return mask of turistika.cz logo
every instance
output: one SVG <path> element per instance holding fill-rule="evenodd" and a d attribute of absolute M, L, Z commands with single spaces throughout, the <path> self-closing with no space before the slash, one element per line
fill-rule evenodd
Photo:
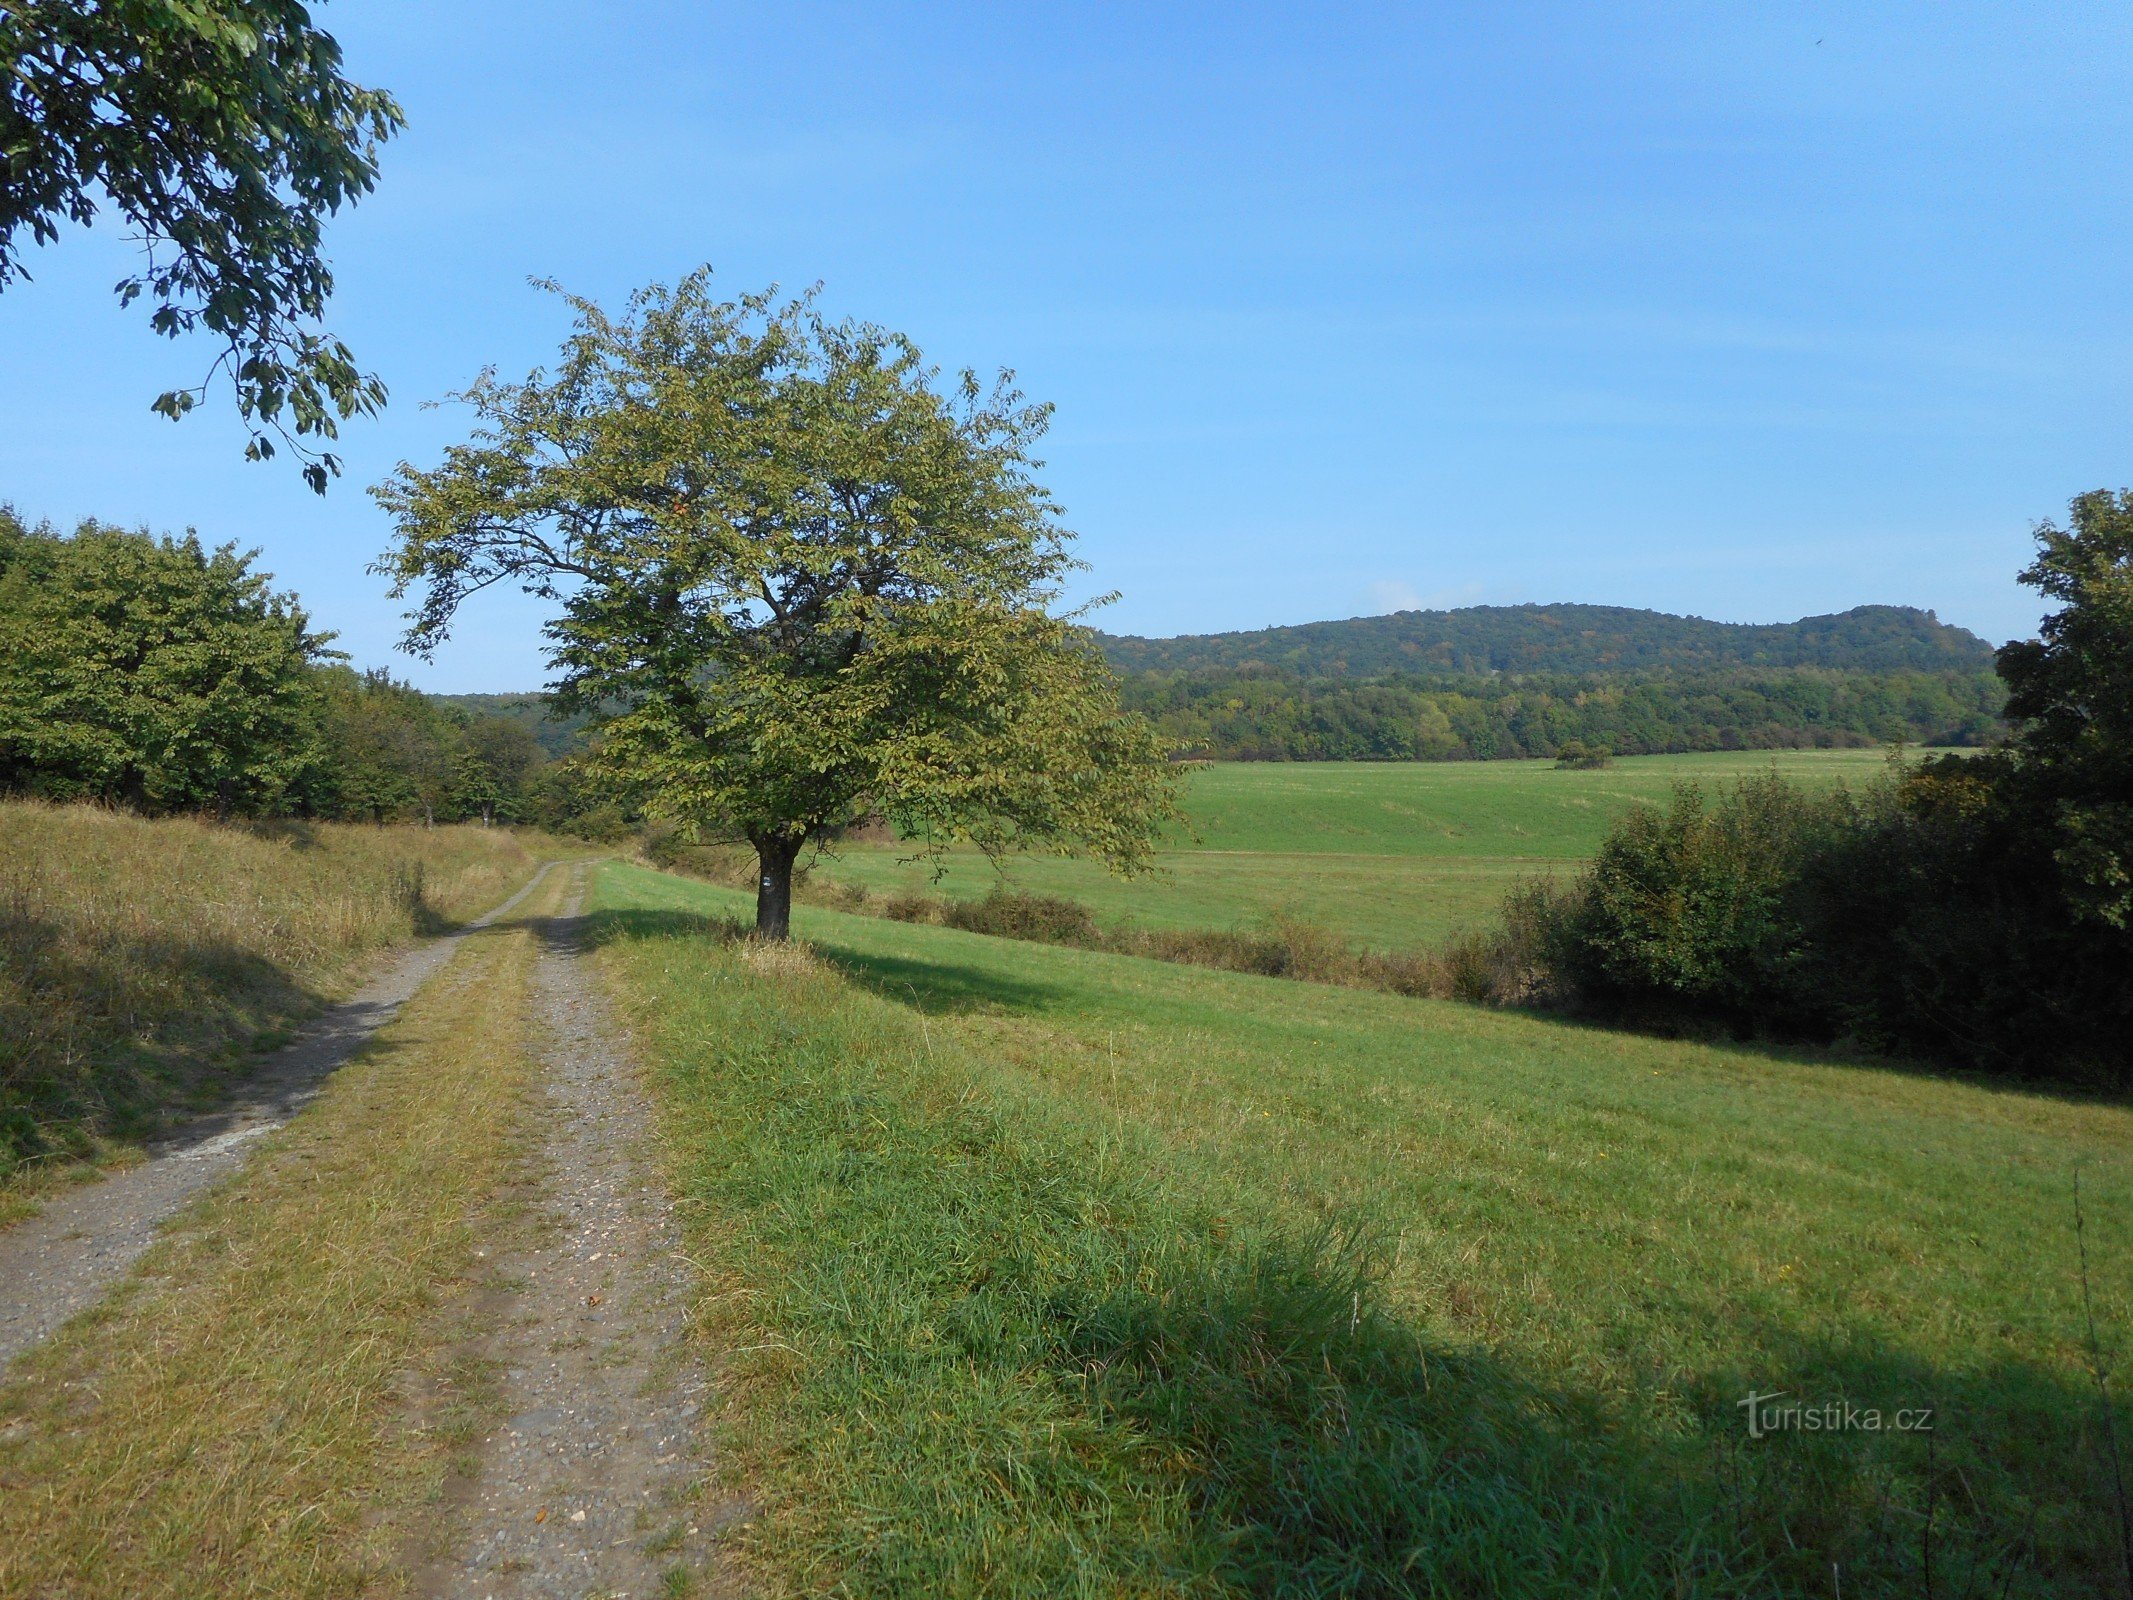
<path fill-rule="evenodd" d="M 1736 1404 L 1746 1412 L 1748 1435 L 1755 1439 L 1783 1432 L 1817 1432 L 1878 1431 L 1932 1432 L 1934 1412 L 1933 1407 L 1905 1408 L 1887 1414 L 1879 1409 L 1855 1406 L 1849 1400 L 1834 1400 L 1813 1404 L 1797 1401 L 1780 1405 L 1789 1392 L 1779 1391 L 1767 1394 L 1753 1393 Z"/>

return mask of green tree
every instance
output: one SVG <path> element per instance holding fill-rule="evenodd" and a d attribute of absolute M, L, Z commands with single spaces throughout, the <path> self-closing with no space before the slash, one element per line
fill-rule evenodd
<path fill-rule="evenodd" d="M 1803 863 L 1828 848 L 1852 817 L 1850 796 L 1806 797 L 1773 773 L 1743 780 L 1710 804 L 1695 783 L 1679 785 L 1668 810 L 1635 807 L 1614 826 L 1579 883 L 1560 952 L 1578 989 L 1590 1000 L 1632 1012 L 1655 1005 L 1713 1012 L 1731 1019 L 1796 1026 L 1808 1015 L 1822 1022 L 1809 974 L 1812 954 L 1799 889 Z"/>
<path fill-rule="evenodd" d="M 292 805 L 323 761 L 314 664 L 330 653 L 292 596 L 276 593 L 231 545 L 208 552 L 191 533 L 178 541 L 86 522 L 71 536 L 25 525 L 0 508 L 0 786 L 62 798 L 99 798 L 154 811 L 211 807 L 219 811 L 274 812 Z"/>
<path fill-rule="evenodd" d="M 407 643 L 425 653 L 444 637 L 462 601 L 486 585 L 512 580 L 562 605 L 550 629 L 563 709 L 606 710 L 598 766 L 644 810 L 702 836 L 747 840 L 760 860 L 757 926 L 769 938 L 787 935 L 793 865 L 809 844 L 870 814 L 886 814 L 930 849 L 963 839 L 987 851 L 1086 848 L 1127 872 L 1142 867 L 1175 793 L 1157 736 L 1118 706 L 1116 682 L 1086 631 L 1050 612 L 1075 561 L 1030 453 L 1049 411 L 1024 402 L 1005 374 L 989 392 L 967 371 L 944 393 L 910 341 L 871 325 L 825 320 L 807 299 L 779 303 L 772 292 L 719 303 L 701 270 L 674 287 L 640 291 L 621 320 L 572 297 L 578 321 L 557 371 L 506 384 L 487 374 L 461 397 L 481 419 L 474 435 L 430 471 L 406 465 L 373 492 L 397 522 L 398 542 L 383 564 L 398 594 L 421 590 Z"/>
<path fill-rule="evenodd" d="M 188 412 L 220 374 L 231 379 L 253 460 L 273 457 L 276 436 L 296 449 L 306 481 L 321 494 L 339 459 L 312 443 L 337 438 L 339 421 L 378 409 L 386 395 L 381 381 L 358 370 L 347 347 L 318 327 L 334 282 L 319 249 L 322 218 L 369 192 L 377 176 L 376 147 L 403 124 L 392 97 L 345 80 L 338 46 L 294 0 L 8 0 L 0 21 L 0 286 L 24 276 L 23 247 L 56 239 L 62 222 L 87 223 L 107 199 L 147 249 L 145 266 L 117 286 L 122 304 L 147 294 L 154 331 L 172 337 L 203 328 L 220 346 L 200 384 L 163 393 L 154 408 L 174 420 Z"/>
<path fill-rule="evenodd" d="M 477 816 L 487 826 L 500 814 L 511 821 L 524 815 L 545 758 L 534 732 L 524 722 L 496 715 L 462 715 L 458 732 L 458 752 L 453 805 L 458 816 Z"/>
<path fill-rule="evenodd" d="M 2066 528 L 2047 521 L 2035 530 L 2040 553 L 2021 579 L 2060 606 L 2042 622 L 2038 640 L 2011 642 L 1999 652 L 1999 669 L 2009 688 L 2008 715 L 2016 724 L 2012 787 L 2055 836 L 2053 859 L 2076 909 L 2121 930 L 2133 925 L 2133 491 L 2095 490 L 2073 499 Z"/>
<path fill-rule="evenodd" d="M 328 815 L 375 821 L 414 819 L 433 821 L 440 811 L 450 816 L 460 757 L 457 725 L 429 698 L 378 669 L 360 673 L 341 666 L 320 674 L 330 755 L 324 775 L 310 796 L 313 809 Z"/>

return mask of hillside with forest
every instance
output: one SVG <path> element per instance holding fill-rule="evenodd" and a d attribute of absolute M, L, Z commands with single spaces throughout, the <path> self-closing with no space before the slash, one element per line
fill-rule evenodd
<path fill-rule="evenodd" d="M 1554 756 L 1572 741 L 1623 755 L 1897 743 L 1973 746 L 1998 736 L 2004 695 L 1987 641 L 1915 608 L 1873 606 L 1781 624 L 1735 624 L 1645 610 L 1585 605 L 1523 605 L 1408 612 L 1235 633 L 1150 639 L 1098 634 L 1096 640 L 1125 683 L 1125 704 L 1147 716 L 1181 753 L 1223 760 L 1474 760 Z"/>
<path fill-rule="evenodd" d="M 1847 671 L 1928 673 L 1990 670 L 1993 652 L 1989 642 L 1922 609 L 1872 605 L 1781 624 L 1726 623 L 1641 609 L 1577 604 L 1523 605 L 1416 611 L 1218 634 L 1155 638 L 1098 634 L 1107 657 L 1122 673 L 1270 668 L 1308 678 L 1418 673 L 1469 676 L 1542 673 L 1586 675 L 1812 667 Z"/>
<path fill-rule="evenodd" d="M 1377 678 L 1313 678 L 1249 666 L 1243 669 L 1136 673 L 1124 677 L 1122 702 L 1146 716 L 1182 754 L 1221 760 L 1270 761 L 1484 760 L 1555 757 L 1573 741 L 1621 756 L 1764 749 L 1839 749 L 1899 743 L 1947 746 L 1982 746 L 1999 735 L 2005 690 L 1991 671 L 1879 672 L 1822 668 L 1726 669 L 1690 673 L 1540 674 L 1516 677 L 1393 674 Z"/>

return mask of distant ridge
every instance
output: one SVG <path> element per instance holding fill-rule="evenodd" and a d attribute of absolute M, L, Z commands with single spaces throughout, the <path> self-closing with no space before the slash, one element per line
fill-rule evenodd
<path fill-rule="evenodd" d="M 1544 673 L 1598 675 L 1750 668 L 1820 667 L 1875 672 L 1950 672 L 1989 668 L 1994 648 L 1980 636 L 1939 621 L 1933 612 L 1909 607 L 1870 606 L 1778 624 L 1726 623 L 1641 609 L 1575 604 L 1530 604 L 1405 612 L 1250 631 L 1158 639 L 1097 635 L 1113 666 L 1125 673 L 1262 667 L 1310 678 L 1375 677 L 1393 673 L 1480 675 Z"/>

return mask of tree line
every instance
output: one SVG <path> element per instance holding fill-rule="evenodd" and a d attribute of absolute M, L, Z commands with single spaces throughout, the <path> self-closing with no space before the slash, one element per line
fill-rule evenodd
<path fill-rule="evenodd" d="M 383 820 L 509 820 L 612 837 L 634 822 L 638 807 L 590 783 L 592 730 L 612 706 L 557 707 L 544 696 L 427 696 L 379 671 L 356 671 L 314 630 L 295 596 L 278 592 L 236 550 L 88 521 L 66 534 L 0 509 L 0 791 L 118 803 L 139 810 Z M 1306 680 L 1271 668 L 1126 674 L 1120 699 L 1173 751 L 1236 760 L 1415 760 L 1553 757 L 1578 746 L 1627 753 L 1904 742 L 1979 745 L 1996 731 L 2004 691 L 1991 673 L 1868 673 L 1814 668 L 1610 676 L 1389 677 L 1378 680 Z"/>
<path fill-rule="evenodd" d="M 1991 670 L 1887 672 L 1814 667 L 1622 674 L 1475 676 L 1392 675 L 1374 679 L 1305 678 L 1272 667 L 1128 673 L 1123 699 L 1183 752 L 1223 760 L 1281 761 L 1470 760 L 1556 756 L 1566 745 L 1601 746 L 1622 755 L 1741 749 L 1862 746 L 1898 742 L 1964 747 L 1984 744 L 1998 733 L 2005 690 Z"/>
<path fill-rule="evenodd" d="M 602 823 L 571 766 L 547 755 L 524 719 L 456 708 L 377 671 L 355 671 L 316 630 L 294 595 L 276 591 L 238 550 L 87 521 L 67 534 L 0 509 L 0 791 L 63 800 L 96 800 L 151 814 L 178 812 L 364 820 Z"/>

